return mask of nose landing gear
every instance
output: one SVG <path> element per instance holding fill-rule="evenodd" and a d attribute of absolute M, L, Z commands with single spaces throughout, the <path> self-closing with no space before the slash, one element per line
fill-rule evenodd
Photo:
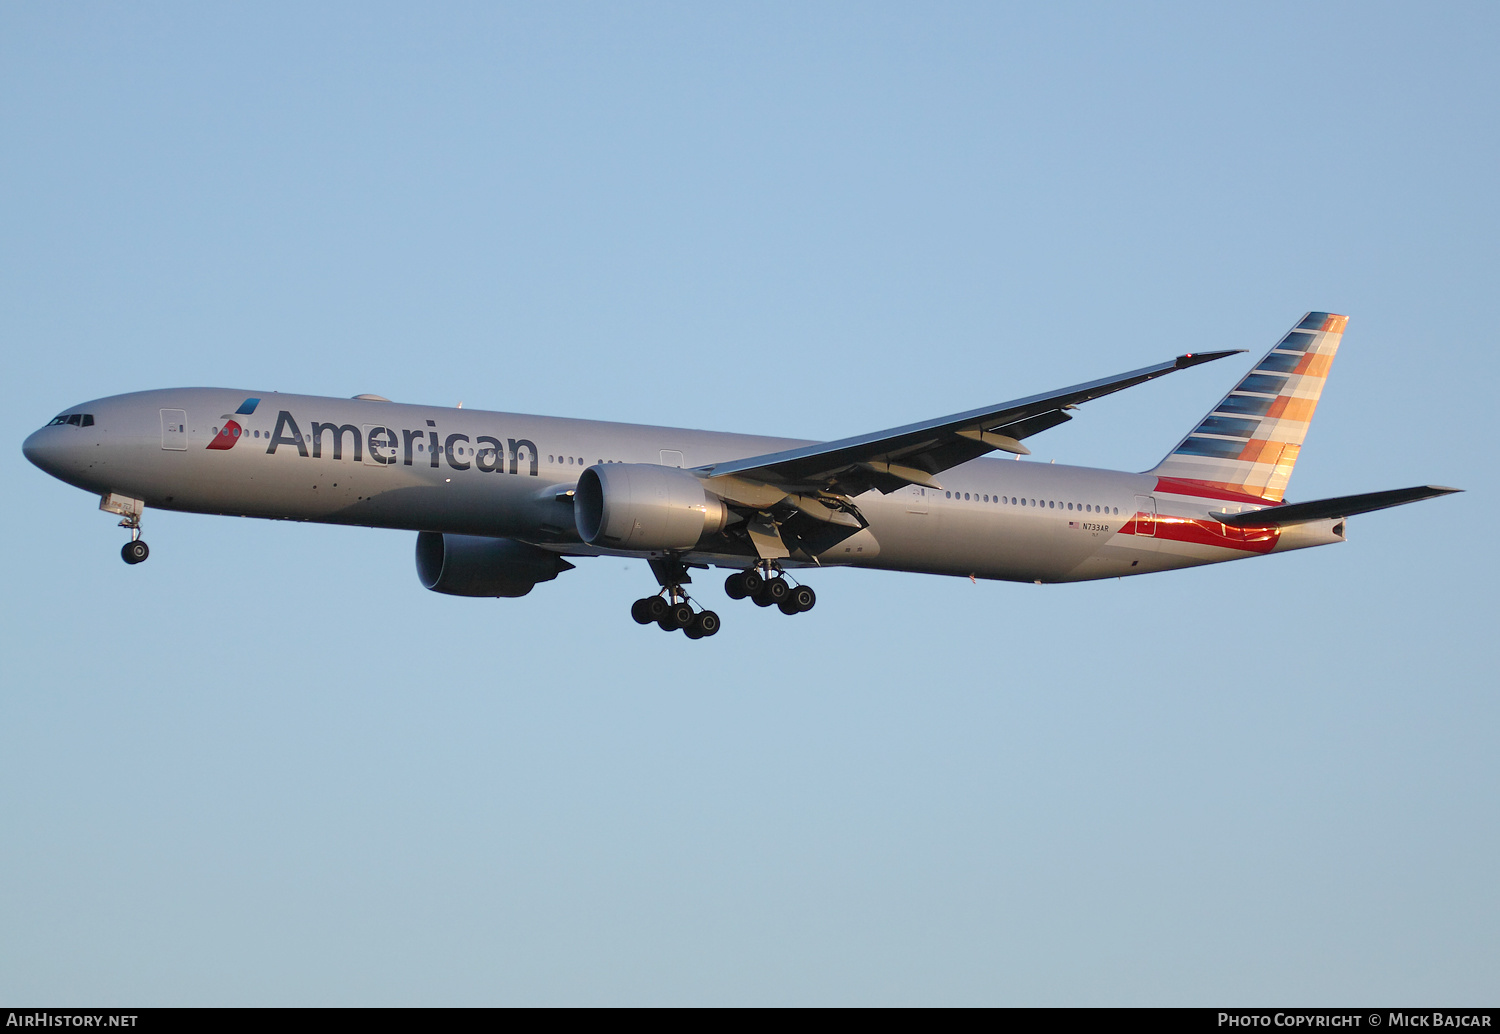
<path fill-rule="evenodd" d="M 99 510 L 121 516 L 119 526 L 129 530 L 131 538 L 121 550 L 122 559 L 129 565 L 138 564 L 146 560 L 149 555 L 149 549 L 146 543 L 141 540 L 141 516 L 144 509 L 144 501 L 113 492 L 107 492 L 101 498 Z"/>
<path fill-rule="evenodd" d="M 141 530 L 140 513 L 127 513 L 119 523 L 119 526 L 129 529 L 132 539 L 124 545 L 121 551 L 122 558 L 128 565 L 134 565 L 145 561 L 149 555 L 149 546 L 140 538 Z"/>

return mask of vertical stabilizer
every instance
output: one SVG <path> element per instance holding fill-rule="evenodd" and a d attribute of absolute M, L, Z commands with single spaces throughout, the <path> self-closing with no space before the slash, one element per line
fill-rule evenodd
<path fill-rule="evenodd" d="M 1347 323 L 1347 316 L 1311 311 L 1277 344 L 1150 474 L 1169 480 L 1188 494 L 1220 494 L 1280 503 Z"/>

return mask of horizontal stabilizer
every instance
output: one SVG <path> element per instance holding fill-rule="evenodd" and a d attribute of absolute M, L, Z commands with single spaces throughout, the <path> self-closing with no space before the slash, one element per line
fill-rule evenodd
<path fill-rule="evenodd" d="M 1454 488 L 1428 485 L 1333 498 L 1273 507 L 1261 510 L 1231 514 L 1227 513 L 1213 514 L 1214 518 L 1224 525 L 1236 527 L 1278 527 L 1328 519 L 1345 517 L 1462 491 Z"/>

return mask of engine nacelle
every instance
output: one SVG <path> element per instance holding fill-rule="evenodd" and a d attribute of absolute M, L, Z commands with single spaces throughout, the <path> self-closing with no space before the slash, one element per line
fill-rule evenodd
<path fill-rule="evenodd" d="M 518 597 L 526 595 L 537 583 L 553 579 L 560 573 L 575 566 L 555 554 L 514 539 L 421 532 L 416 543 L 416 563 L 420 582 L 429 590 L 448 594 L 475 597 Z"/>
<path fill-rule="evenodd" d="M 574 495 L 574 518 L 582 541 L 603 548 L 634 550 L 691 549 L 705 536 L 723 530 L 730 513 L 722 500 L 706 490 L 700 479 L 680 469 L 649 464 L 600 464 L 587 468 L 579 478 Z"/>

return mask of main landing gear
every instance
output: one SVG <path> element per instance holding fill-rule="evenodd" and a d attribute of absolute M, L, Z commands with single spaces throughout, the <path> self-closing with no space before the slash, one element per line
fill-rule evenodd
<path fill-rule="evenodd" d="M 636 622 L 643 625 L 653 623 L 665 631 L 682 630 L 689 639 L 701 639 L 716 634 L 722 625 L 717 613 L 707 609 L 695 612 L 687 595 L 678 585 L 666 586 L 661 594 L 640 599 L 632 603 L 631 614 Z"/>
<path fill-rule="evenodd" d="M 776 606 L 786 615 L 795 615 L 812 609 L 816 602 L 816 595 L 810 586 L 790 584 L 774 561 L 762 561 L 755 566 L 729 576 L 725 582 L 725 592 L 733 599 L 749 598 L 760 607 Z"/>
<path fill-rule="evenodd" d="M 654 558 L 649 562 L 662 588 L 657 595 L 639 599 L 632 604 L 631 615 L 641 625 L 654 624 L 666 631 L 682 630 L 691 640 L 715 635 L 722 625 L 719 616 L 711 610 L 696 611 L 682 585 L 690 580 L 686 567 L 678 560 L 667 558 Z M 817 601 L 812 587 L 789 583 L 777 562 L 767 560 L 729 576 L 725 583 L 726 593 L 733 599 L 749 598 L 760 607 L 777 606 L 783 614 L 792 615 L 811 610 Z"/>
<path fill-rule="evenodd" d="M 122 547 L 121 553 L 123 561 L 131 566 L 145 561 L 149 555 L 149 547 L 140 537 L 140 514 L 128 514 L 119 522 L 119 526 L 129 528 L 131 535 L 131 540 Z"/>
<path fill-rule="evenodd" d="M 708 610 L 695 611 L 689 597 L 681 586 L 690 580 L 687 569 L 679 560 L 671 558 L 652 558 L 649 564 L 662 589 L 657 595 L 636 600 L 631 609 L 632 618 L 641 625 L 654 623 L 666 632 L 682 630 L 687 637 L 694 640 L 716 635 L 722 624 L 716 612 Z"/>

